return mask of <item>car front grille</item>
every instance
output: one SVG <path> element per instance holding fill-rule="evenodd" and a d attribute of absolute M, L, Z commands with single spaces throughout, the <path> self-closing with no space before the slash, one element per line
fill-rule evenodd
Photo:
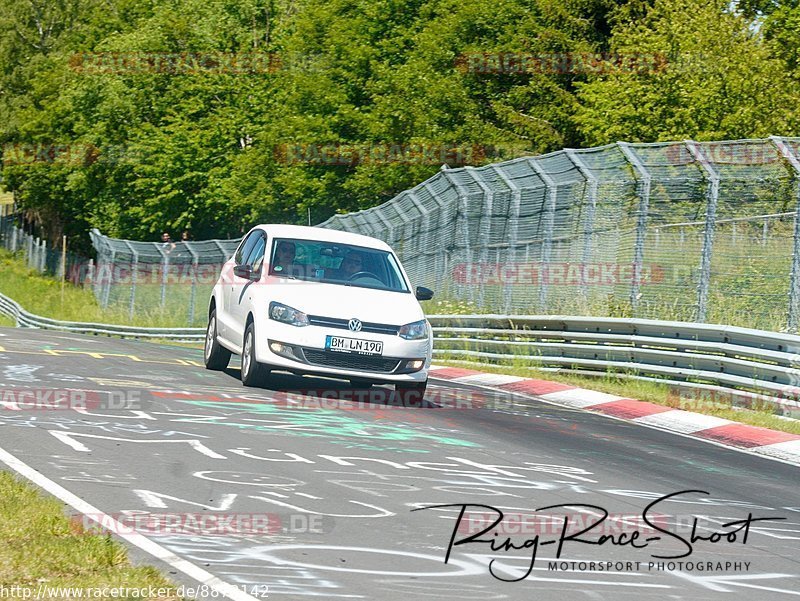
<path fill-rule="evenodd" d="M 350 320 L 346 319 L 333 318 L 320 316 L 308 315 L 310 325 L 314 325 L 339 329 L 349 330 L 348 324 Z M 390 335 L 397 335 L 399 330 L 400 326 L 376 323 L 362 322 L 362 327 L 361 332 L 385 334 Z"/>
<path fill-rule="evenodd" d="M 389 373 L 393 372 L 398 368 L 400 360 L 393 358 L 377 357 L 346 353 L 329 352 L 313 349 L 302 349 L 306 360 L 309 364 L 326 367 L 382 373 Z"/>

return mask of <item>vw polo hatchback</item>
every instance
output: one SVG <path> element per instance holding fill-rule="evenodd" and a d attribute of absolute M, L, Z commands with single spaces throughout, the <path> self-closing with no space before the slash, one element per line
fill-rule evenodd
<path fill-rule="evenodd" d="M 207 369 L 221 370 L 227 368 L 232 354 L 241 355 L 241 378 L 245 386 L 266 385 L 272 371 L 287 371 L 297 374 L 313 374 L 350 380 L 354 384 L 392 383 L 401 397 L 421 399 L 426 388 L 432 353 L 432 332 L 418 301 L 431 299 L 434 292 L 419 286 L 413 292 L 406 273 L 392 249 L 380 240 L 357 234 L 311 227 L 280 225 L 258 225 L 245 236 L 231 259 L 225 263 L 210 299 L 204 356 Z"/>

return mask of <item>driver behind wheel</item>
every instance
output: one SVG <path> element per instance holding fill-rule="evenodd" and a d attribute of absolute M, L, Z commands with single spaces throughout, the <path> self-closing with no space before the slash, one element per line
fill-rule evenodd
<path fill-rule="evenodd" d="M 341 264 L 339 271 L 342 278 L 346 279 L 363 270 L 363 257 L 361 253 L 356 251 L 351 251 L 346 255 Z"/>

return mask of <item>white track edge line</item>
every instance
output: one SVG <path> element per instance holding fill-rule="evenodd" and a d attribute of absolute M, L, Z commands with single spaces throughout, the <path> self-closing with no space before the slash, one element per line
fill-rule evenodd
<path fill-rule="evenodd" d="M 101 525 L 110 524 L 117 530 L 117 535 L 129 543 L 202 584 L 209 586 L 224 596 L 235 601 L 261 601 L 261 600 L 226 582 L 200 567 L 182 558 L 139 533 L 128 533 L 126 528 L 119 522 L 29 466 L 10 453 L 0 447 L 0 460 L 13 470 L 65 503 Z"/>

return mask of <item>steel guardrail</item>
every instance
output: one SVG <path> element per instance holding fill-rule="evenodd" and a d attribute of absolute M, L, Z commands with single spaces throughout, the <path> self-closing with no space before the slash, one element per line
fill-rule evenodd
<path fill-rule="evenodd" d="M 434 332 L 434 355 L 437 359 L 476 364 L 516 365 L 548 371 L 560 371 L 600 376 L 613 372 L 616 376 L 658 381 L 684 388 L 723 394 L 737 406 L 766 405 L 779 415 L 800 417 L 800 336 L 731 326 L 653 320 L 567 316 L 514 316 L 489 314 L 485 315 L 432 315 L 428 317 Z M 8 297 L 0 293 L 0 313 L 12 317 L 17 326 L 128 338 L 160 339 L 199 342 L 205 338 L 205 328 L 147 328 L 135 326 L 61 321 L 32 314 Z"/>
<path fill-rule="evenodd" d="M 654 320 L 573 316 L 517 316 L 485 315 L 441 315 L 429 317 L 434 333 L 434 355 L 439 359 L 496 364 L 514 364 L 552 371 L 577 372 L 583 375 L 604 375 L 612 371 L 617 376 L 659 381 L 680 387 L 710 392 L 711 399 L 728 401 L 737 406 L 765 405 L 777 414 L 800 417 L 800 336 L 731 326 Z"/>
<path fill-rule="evenodd" d="M 62 321 L 36 315 L 27 311 L 12 299 L 0 293 L 0 313 L 14 319 L 17 327 L 33 328 L 90 334 L 99 334 L 129 338 L 167 339 L 178 341 L 196 342 L 204 340 L 205 328 L 147 328 L 139 326 L 132 326 L 83 322 Z"/>

